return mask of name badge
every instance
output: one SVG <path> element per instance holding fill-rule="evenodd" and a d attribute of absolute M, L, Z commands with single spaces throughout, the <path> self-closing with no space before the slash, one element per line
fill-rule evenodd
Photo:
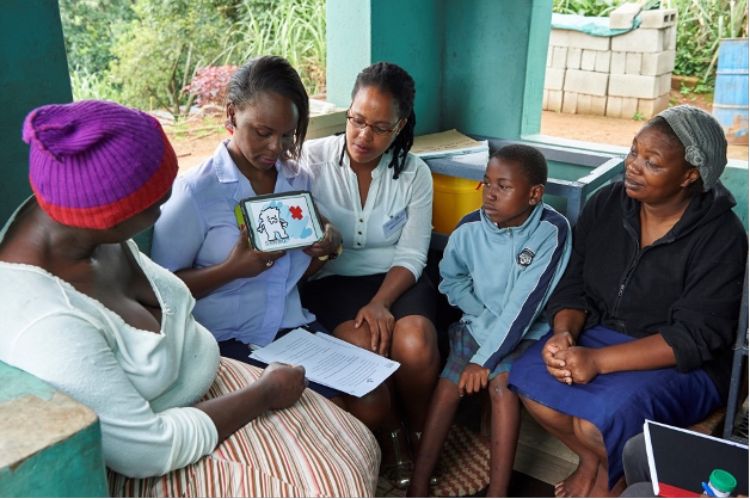
<path fill-rule="evenodd" d="M 383 232 L 386 239 L 391 237 L 393 234 L 404 226 L 408 218 L 407 215 L 407 209 L 405 208 L 394 215 L 383 225 Z"/>

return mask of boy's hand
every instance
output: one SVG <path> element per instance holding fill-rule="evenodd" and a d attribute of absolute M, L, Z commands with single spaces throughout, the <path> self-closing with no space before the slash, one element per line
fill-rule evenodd
<path fill-rule="evenodd" d="M 355 318 L 355 328 L 359 328 L 365 321 L 370 331 L 371 347 L 372 351 L 386 357 L 390 355 L 390 345 L 395 321 L 394 317 L 390 311 L 384 304 L 376 302 L 370 302 L 359 310 Z"/>
<path fill-rule="evenodd" d="M 464 369 L 460 377 L 458 385 L 459 396 L 470 395 L 486 388 L 488 384 L 490 370 L 474 363 L 469 363 Z"/>

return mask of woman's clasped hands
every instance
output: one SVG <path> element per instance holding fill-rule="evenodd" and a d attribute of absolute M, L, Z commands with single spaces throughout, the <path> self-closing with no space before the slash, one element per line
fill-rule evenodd
<path fill-rule="evenodd" d="M 552 335 L 547 341 L 542 351 L 542 356 L 548 372 L 560 382 L 570 385 L 574 383 L 585 384 L 594 379 L 600 372 L 596 360 L 597 350 L 583 347 L 576 346 L 573 337 L 570 332 L 564 331 Z"/>

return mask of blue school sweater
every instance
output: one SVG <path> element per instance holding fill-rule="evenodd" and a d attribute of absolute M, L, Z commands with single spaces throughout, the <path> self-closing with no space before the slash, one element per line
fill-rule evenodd
<path fill-rule="evenodd" d="M 548 331 L 550 327 L 538 317 L 565 269 L 571 252 L 571 232 L 567 219 L 547 204 L 538 204 L 522 226 L 500 229 L 484 215 L 483 210 L 478 210 L 466 216 L 450 236 L 439 266 L 442 279 L 439 288 L 451 304 L 460 308 L 463 313 L 462 320 L 480 347 L 470 361 L 492 370 L 506 356 L 511 353 L 522 339 L 537 339 Z"/>

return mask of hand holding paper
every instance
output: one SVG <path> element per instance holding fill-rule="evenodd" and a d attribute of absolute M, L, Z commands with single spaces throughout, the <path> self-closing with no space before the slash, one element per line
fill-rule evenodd
<path fill-rule="evenodd" d="M 305 369 L 301 366 L 292 366 L 276 363 L 271 363 L 263 372 L 260 378 L 260 382 L 267 384 L 267 392 L 269 395 L 269 409 L 274 410 L 284 409 L 294 404 L 300 397 L 306 386 L 305 377 Z"/>
<path fill-rule="evenodd" d="M 358 397 L 364 396 L 379 385 L 399 368 L 399 363 L 320 332 L 314 334 L 299 328 L 294 330 L 263 348 L 253 351 L 250 357 L 265 363 L 279 362 L 304 366 L 307 379 Z"/>

